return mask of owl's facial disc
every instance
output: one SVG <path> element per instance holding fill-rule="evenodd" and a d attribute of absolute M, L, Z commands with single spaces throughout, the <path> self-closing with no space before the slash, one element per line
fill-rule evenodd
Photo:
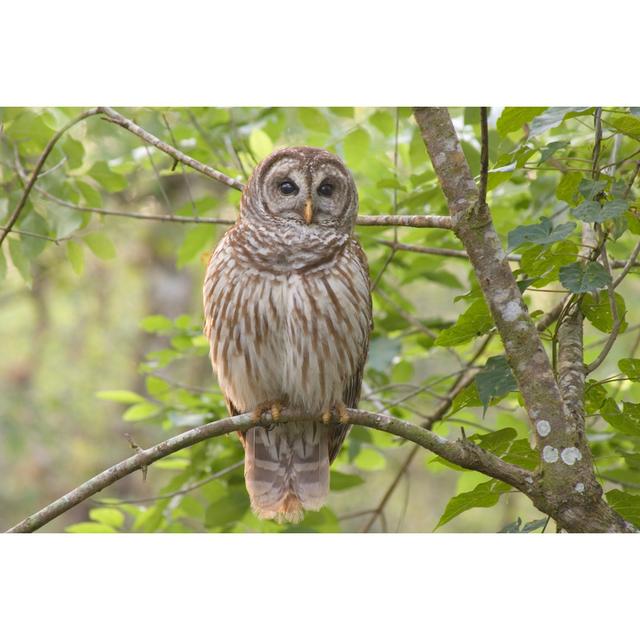
<path fill-rule="evenodd" d="M 352 229 L 357 211 L 357 192 L 351 175 L 339 158 L 323 150 L 305 147 L 285 149 L 276 152 L 264 160 L 258 171 L 258 195 L 262 212 L 271 218 L 285 220 L 311 227 L 330 227 L 347 233 Z"/>

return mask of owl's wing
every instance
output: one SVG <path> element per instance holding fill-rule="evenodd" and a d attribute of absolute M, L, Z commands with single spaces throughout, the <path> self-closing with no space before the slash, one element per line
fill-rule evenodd
<path fill-rule="evenodd" d="M 349 408 L 357 408 L 360 397 L 363 375 L 368 352 L 370 331 L 373 327 L 371 298 L 369 295 L 369 305 L 366 314 L 368 321 L 368 331 L 364 342 L 361 346 L 361 350 L 357 368 L 353 376 L 347 382 L 343 389 L 343 402 Z M 329 456 L 330 464 L 336 458 L 345 439 L 352 425 L 342 425 L 338 423 L 333 423 L 329 439 Z M 357 241 L 353 240 L 352 246 L 357 266 L 362 272 L 368 285 L 370 285 L 370 280 L 366 255 Z"/>
<path fill-rule="evenodd" d="M 237 409 L 228 396 L 225 395 L 224 398 L 225 402 L 228 412 L 231 417 L 242 414 L 242 412 Z M 246 439 L 245 433 L 241 431 L 237 431 L 238 437 L 244 446 Z"/>
<path fill-rule="evenodd" d="M 363 359 L 355 375 L 351 377 L 343 391 L 343 402 L 349 408 L 356 408 L 360 397 L 363 373 L 367 350 L 365 350 Z M 331 425 L 329 440 L 329 460 L 331 464 L 337 456 L 344 441 L 352 425 L 343 425 L 336 422 Z"/>

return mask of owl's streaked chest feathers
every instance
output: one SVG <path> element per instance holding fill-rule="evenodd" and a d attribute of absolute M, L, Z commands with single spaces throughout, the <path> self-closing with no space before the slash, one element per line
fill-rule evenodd
<path fill-rule="evenodd" d="M 309 228 L 256 229 L 238 225 L 227 234 L 212 257 L 207 272 L 204 291 L 205 315 L 205 331 L 210 338 L 212 363 L 217 373 L 220 386 L 239 411 L 251 410 L 263 402 L 281 399 L 293 407 L 317 413 L 342 399 L 343 389 L 361 366 L 370 327 L 370 304 L 367 273 L 357 255 L 355 241 L 347 235 Z"/>

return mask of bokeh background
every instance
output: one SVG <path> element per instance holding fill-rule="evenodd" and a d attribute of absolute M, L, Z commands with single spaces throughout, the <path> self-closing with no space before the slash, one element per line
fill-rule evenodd
<path fill-rule="evenodd" d="M 73 127 L 54 149 L 15 230 L 0 249 L 0 528 L 6 528 L 132 452 L 126 435 L 146 447 L 182 430 L 226 415 L 202 334 L 201 285 L 208 254 L 228 225 L 140 219 L 149 215 L 235 219 L 240 193 L 184 167 L 116 125 L 94 116 Z M 427 452 L 370 429 L 354 428 L 334 467 L 329 506 L 294 528 L 258 521 L 249 511 L 240 466 L 243 451 L 235 436 L 204 443 L 153 465 L 145 482 L 137 472 L 49 524 L 44 531 L 434 531 L 454 496 L 471 492 L 488 479 L 478 473 L 451 468 Z M 147 130 L 200 161 L 243 181 L 258 161 L 276 147 L 301 144 L 324 147 L 341 155 L 355 175 L 363 215 L 446 213 L 445 205 L 409 108 L 238 108 L 123 108 L 118 110 Z M 452 233 L 443 230 L 359 226 L 357 232 L 367 252 L 374 282 L 375 326 L 361 408 L 387 412 L 418 423 L 426 419 L 483 338 L 475 336 L 447 347 L 436 343 L 441 332 L 452 328 L 474 300 L 474 278 L 465 259 L 391 248 L 387 243 L 399 242 L 427 249 L 462 249 Z M 544 215 L 557 225 L 568 221 L 582 181 L 589 178 L 593 137 L 593 108 L 557 113 L 539 107 L 510 124 L 502 107 L 490 111 L 490 203 L 502 242 L 517 225 L 537 224 Z M 0 221 L 6 220 L 21 194 L 24 180 L 50 137 L 82 108 L 5 108 L 0 111 Z M 448 437 L 505 435 L 502 455 L 517 450 L 529 461 L 527 425 L 516 393 L 509 390 L 485 409 L 472 386 L 434 430 Z M 530 522 L 540 532 L 542 515 L 516 492 L 489 492 L 446 521 L 436 530 L 492 532 Z M 538 279 L 526 294 L 531 312 L 545 313 L 567 292 L 558 282 L 558 266 L 574 261 L 579 242 L 579 230 L 552 247 L 525 245 L 530 265 L 546 264 L 545 271 L 524 273 Z M 625 300 L 626 326 L 597 379 L 614 379 L 607 387 L 613 399 L 638 400 L 633 381 L 621 377 L 616 362 L 636 354 L 639 285 L 633 271 L 619 290 Z M 592 404 L 591 436 L 599 474 L 606 485 L 634 492 L 640 485 L 637 467 L 614 446 L 611 424 L 601 418 L 597 397 Z M 602 161 L 613 166 L 607 178 L 624 186 L 633 172 L 638 140 L 612 124 L 619 117 L 640 118 L 628 109 L 606 108 Z M 452 108 L 452 115 L 474 174 L 479 173 L 479 109 Z M 625 259 L 635 244 L 632 208 L 617 220 L 621 234 L 610 243 L 611 259 Z M 586 327 L 588 360 L 594 358 L 607 335 L 605 304 L 599 329 L 592 322 Z M 500 342 L 494 337 L 476 365 L 502 353 Z M 532 135 L 531 122 L 546 116 L 548 125 Z"/>

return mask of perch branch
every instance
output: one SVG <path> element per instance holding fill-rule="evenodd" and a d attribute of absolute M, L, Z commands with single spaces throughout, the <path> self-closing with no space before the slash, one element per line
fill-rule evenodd
<path fill-rule="evenodd" d="M 118 480 L 173 453 L 208 439 L 237 431 L 245 431 L 257 425 L 251 413 L 223 419 L 197 427 L 139 452 L 105 470 L 8 530 L 11 534 L 33 532 Z M 356 410 L 348 410 L 350 423 L 380 430 L 409 440 L 460 466 L 480 471 L 505 482 L 531 496 L 535 493 L 534 477 L 530 472 L 508 463 L 467 440 L 457 442 L 444 439 L 428 430 L 393 417 Z M 320 419 L 320 417 L 285 411 L 277 422 L 266 416 L 258 423 L 263 426 L 307 419 Z"/>

